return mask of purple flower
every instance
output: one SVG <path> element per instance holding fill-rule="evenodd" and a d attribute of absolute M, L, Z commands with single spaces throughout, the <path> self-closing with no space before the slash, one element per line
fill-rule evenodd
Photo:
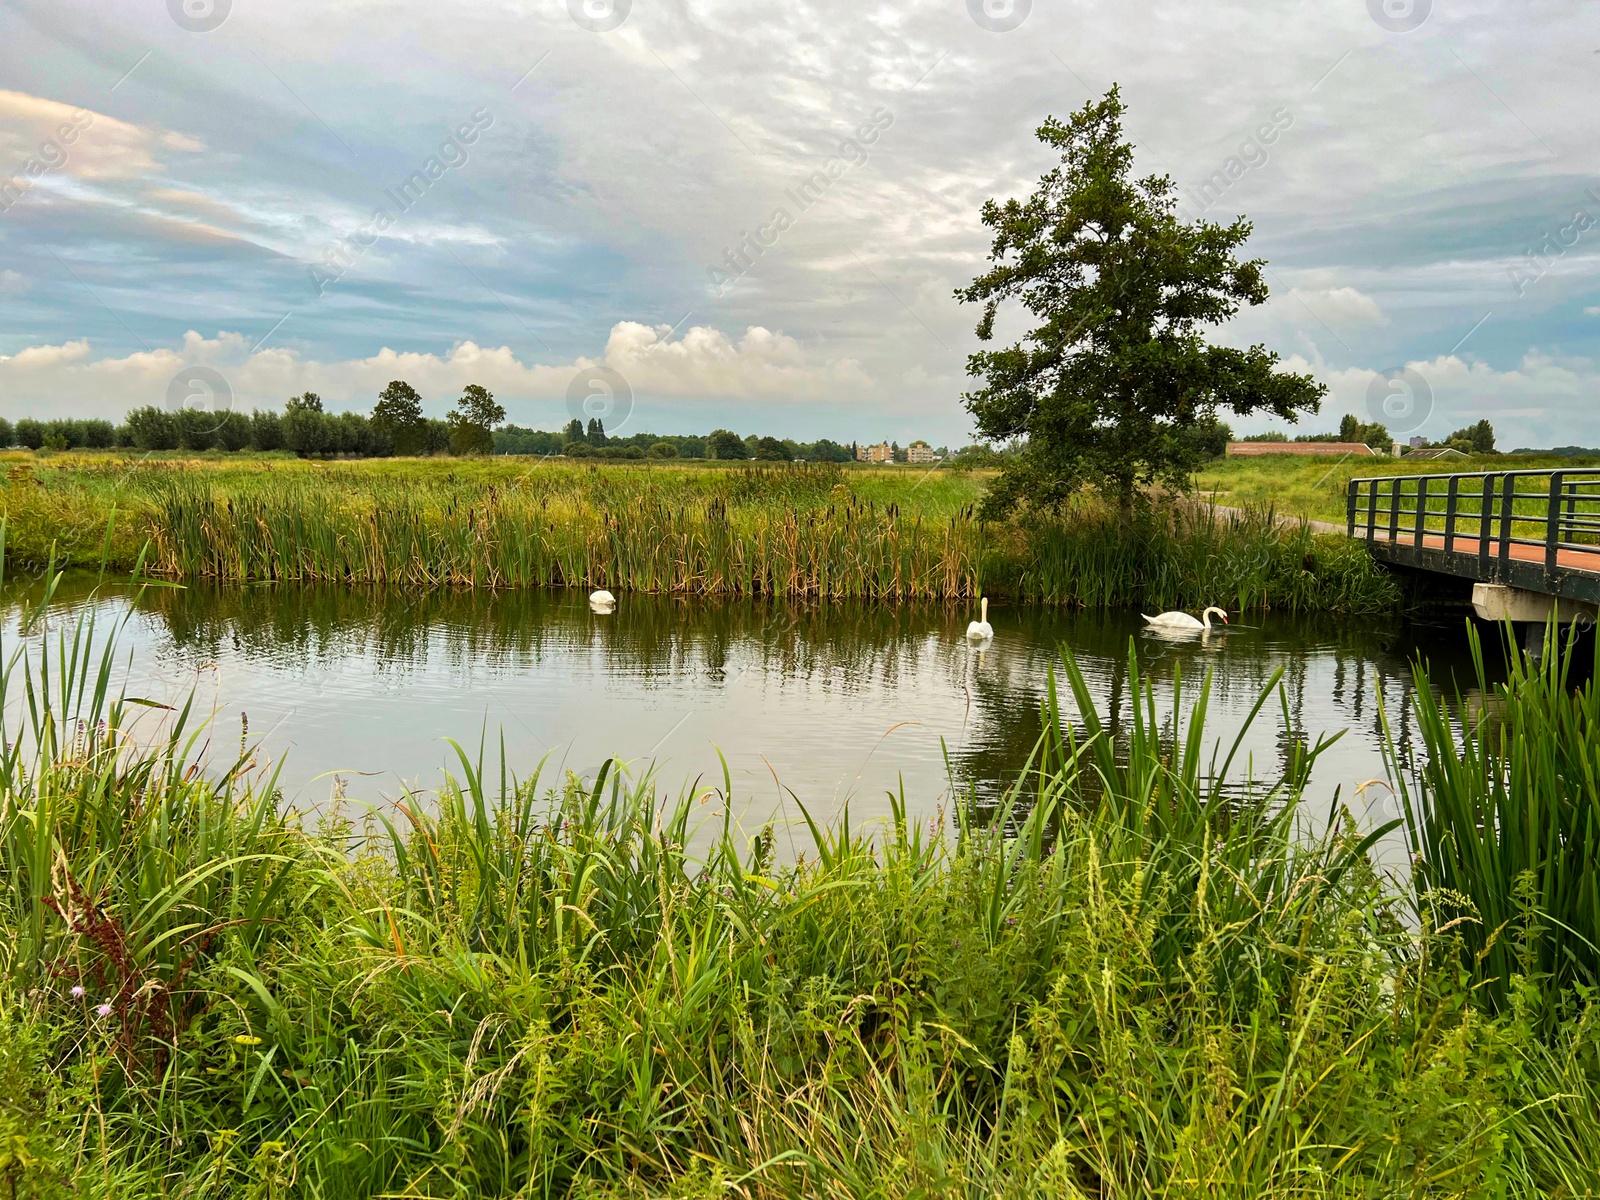
<path fill-rule="evenodd" d="M 96 1008 L 97 1015 L 103 1018 L 111 1016 L 112 1010 L 112 1006 L 108 1003 L 103 1003 Z"/>
<path fill-rule="evenodd" d="M 85 988 L 80 985 L 75 985 L 70 989 L 69 993 L 72 998 L 81 999 L 85 993 Z"/>

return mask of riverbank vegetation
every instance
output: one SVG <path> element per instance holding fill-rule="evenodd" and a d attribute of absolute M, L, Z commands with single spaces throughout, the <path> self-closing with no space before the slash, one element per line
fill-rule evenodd
<path fill-rule="evenodd" d="M 99 562 L 109 525 L 111 564 L 126 570 L 149 541 L 148 570 L 162 578 L 498 588 L 562 585 L 628 591 L 826 598 L 968 600 L 980 594 L 1056 604 L 1160 610 L 1220 603 L 1239 610 L 1375 612 L 1394 606 L 1396 589 L 1358 546 L 1270 520 L 1266 511 L 1231 517 L 1185 502 L 1145 511 L 1128 523 L 1091 498 L 1066 512 L 984 522 L 976 511 L 989 481 L 985 472 L 842 468 L 826 464 L 712 467 L 434 459 L 325 463 L 270 458 L 150 459 L 75 454 L 12 459 L 2 493 L 16 559 L 38 566 L 55 554 L 81 564 Z"/>
<path fill-rule="evenodd" d="M 115 635 L 82 618 L 3 650 L 6 694 L 34 700 L 7 710 L 0 795 L 0 1178 L 15 1197 L 709 1197 L 1584 1196 L 1600 1188 L 1600 1042 L 1591 1005 L 1593 950 L 1561 904 L 1588 871 L 1588 843 L 1563 836 L 1600 816 L 1594 771 L 1569 773 L 1596 736 L 1596 685 L 1573 693 L 1558 662 L 1515 674 L 1466 724 L 1423 719 L 1420 745 L 1391 747 L 1393 782 L 1406 784 L 1420 863 L 1411 878 L 1385 879 L 1369 863 L 1375 830 L 1303 786 L 1324 741 L 1289 727 L 1283 778 L 1249 782 L 1243 762 L 1207 740 L 1205 683 L 1141 689 L 1132 724 L 1112 739 L 1069 657 L 1058 680 L 1078 716 L 1048 687 L 1037 756 L 996 813 L 917 814 L 902 796 L 879 826 L 811 813 L 804 856 L 777 862 L 775 829 L 741 830 L 726 781 L 667 787 L 642 762 L 561 780 L 467 749 L 454 779 L 369 813 L 330 808 L 313 819 L 285 810 L 245 730 L 206 728 L 188 711 L 156 712 L 116 693 Z M 1540 813 L 1541 849 L 1527 857 L 1469 799 L 1493 793 L 1503 813 Z M 1539 765 L 1509 770 L 1531 735 L 1556 740 Z M 1257 720 L 1275 720 L 1275 679 L 1263 691 Z"/>

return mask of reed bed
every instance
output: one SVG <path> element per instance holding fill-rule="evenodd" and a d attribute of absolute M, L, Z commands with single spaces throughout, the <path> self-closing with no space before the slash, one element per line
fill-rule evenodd
<path fill-rule="evenodd" d="M 1466 966 L 1496 1009 L 1527 1005 L 1527 987 L 1566 996 L 1600 987 L 1600 782 L 1600 639 L 1591 660 L 1581 656 L 1578 628 L 1551 626 L 1547 643 L 1560 649 L 1532 663 L 1508 644 L 1509 677 L 1503 683 L 1488 684 L 1483 648 L 1475 632 L 1469 630 L 1478 682 L 1471 699 L 1456 697 L 1453 710 L 1467 714 L 1458 724 L 1419 663 L 1415 669 L 1417 715 L 1426 755 L 1407 755 L 1386 732 L 1386 753 L 1409 818 L 1418 879 L 1439 924 L 1458 923 L 1467 952 Z"/>
<path fill-rule="evenodd" d="M 1186 501 L 1143 515 L 1130 527 L 1090 502 L 1065 515 L 998 524 L 981 522 L 974 516 L 983 481 L 959 473 L 857 472 L 826 465 L 726 469 L 539 465 L 514 476 L 486 465 L 447 469 L 421 462 L 409 473 L 389 464 L 86 463 L 19 469 L 5 496 L 23 557 L 41 561 L 54 535 L 81 559 L 100 552 L 92 521 L 119 513 L 114 560 L 123 565 L 149 539 L 151 572 L 175 580 L 357 584 L 409 588 L 573 587 L 628 592 L 840 599 L 969 601 L 984 593 L 1024 601 L 1088 607 L 1192 608 L 1220 602 L 1241 610 L 1366 613 L 1394 608 L 1398 590 L 1359 547 L 1275 521 L 1270 511 L 1234 518 Z"/>
<path fill-rule="evenodd" d="M 0 1182 L 13 1196 L 332 1197 L 1515 1197 L 1592 1195 L 1600 1185 L 1600 1066 L 1589 996 L 1552 978 L 1518 978 L 1519 1005 L 1496 1007 L 1474 983 L 1463 925 L 1435 922 L 1428 897 L 1376 875 L 1367 853 L 1383 829 L 1358 831 L 1346 814 L 1313 839 L 1300 822 L 1308 768 L 1328 743 L 1304 738 L 1281 778 L 1251 781 L 1205 730 L 1209 680 L 1161 693 L 1141 681 L 1131 736 L 1120 753 L 1108 741 L 1070 656 L 1060 674 L 1085 717 L 1069 726 L 1046 679 L 1037 758 L 987 821 L 966 806 L 926 821 L 899 795 L 881 825 L 808 821 L 809 849 L 796 863 L 775 862 L 775 830 L 741 830 L 728 781 L 664 789 L 645 764 L 608 764 L 592 780 L 517 773 L 483 749 L 459 749 L 455 778 L 366 814 L 333 809 L 314 825 L 285 810 L 249 739 L 117 694 L 114 633 L 78 621 L 0 651 L 11 714 L 0 785 Z M 1259 720 L 1287 706 L 1273 679 L 1259 696 Z M 1543 1024 L 1528 1015 L 1559 994 L 1558 1014 Z"/>

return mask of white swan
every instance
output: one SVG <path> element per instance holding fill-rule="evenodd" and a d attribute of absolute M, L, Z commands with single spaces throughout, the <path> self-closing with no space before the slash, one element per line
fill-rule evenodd
<path fill-rule="evenodd" d="M 602 589 L 591 593 L 589 597 L 590 607 L 595 613 L 608 614 L 614 610 L 616 603 L 616 598 L 610 591 Z"/>
<path fill-rule="evenodd" d="M 1217 613 L 1226 625 L 1228 619 L 1224 609 L 1213 606 L 1205 609 L 1202 615 L 1203 621 L 1181 611 L 1170 611 L 1157 616 L 1141 615 L 1149 626 L 1162 629 L 1210 632 L 1211 628 L 1211 613 Z"/>
<path fill-rule="evenodd" d="M 980 620 L 969 623 L 966 633 L 966 638 L 970 641 L 977 642 L 992 639 L 994 630 L 987 620 L 987 598 L 980 598 Z"/>

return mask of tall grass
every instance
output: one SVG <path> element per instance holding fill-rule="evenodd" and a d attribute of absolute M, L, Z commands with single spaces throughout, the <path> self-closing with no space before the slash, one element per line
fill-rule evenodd
<path fill-rule="evenodd" d="M 1240 518 L 1185 504 L 1148 513 L 1130 527 L 1088 502 L 1064 517 L 998 524 L 979 523 L 973 512 L 983 484 L 964 476 L 858 472 L 820 465 L 721 470 L 535 465 L 516 475 L 484 464 L 448 470 L 417 463 L 410 475 L 389 465 L 159 463 L 31 467 L 3 493 L 25 549 L 37 557 L 57 530 L 94 552 L 84 514 L 122 512 L 124 559 L 147 539 L 153 543 L 152 570 L 173 579 L 476 588 L 575 587 L 672 594 L 970 601 L 981 593 L 1054 604 L 1091 607 L 1193 608 L 1220 602 L 1238 609 L 1364 613 L 1393 608 L 1397 590 L 1360 547 L 1275 522 L 1268 511 Z"/>
<path fill-rule="evenodd" d="M 1061 668 L 1083 718 L 1067 723 L 1048 679 L 1035 760 L 987 821 L 968 808 L 926 824 L 896 795 L 888 822 L 862 827 L 807 818 L 810 848 L 796 863 L 776 862 L 774 830 L 741 831 L 729 780 L 666 791 L 644 765 L 608 764 L 593 780 L 520 776 L 480 748 L 460 748 L 453 780 L 368 814 L 332 812 L 313 828 L 283 808 L 249 748 L 177 710 L 146 726 L 117 690 L 111 645 L 83 617 L 8 650 L 8 683 L 58 700 L 26 709 L 27 746 L 0 778 L 0 1185 L 21 1196 L 341 1197 L 726 1196 L 996 1197 L 1585 1195 L 1600 1185 L 1594 1023 L 1583 1008 L 1539 1031 L 1515 1013 L 1479 1013 L 1455 955 L 1457 931 L 1409 925 L 1406 898 L 1379 879 L 1366 860 L 1375 832 L 1298 833 L 1308 769 L 1327 742 L 1303 743 L 1279 778 L 1239 778 L 1235 749 L 1207 737 L 1208 681 L 1163 695 L 1143 680 L 1129 742 L 1113 748 L 1069 656 Z M 1274 680 L 1259 695 L 1257 720 L 1287 705 Z"/>
<path fill-rule="evenodd" d="M 1431 920 L 1457 929 L 1467 967 L 1494 1008 L 1509 1008 L 1517 988 L 1530 989 L 1552 1001 L 1600 986 L 1600 724 L 1600 645 L 1591 664 L 1579 663 L 1576 626 L 1565 632 L 1553 625 L 1546 636 L 1551 652 L 1532 662 L 1520 653 L 1507 629 L 1507 680 L 1490 686 L 1477 633 L 1469 628 L 1477 677 L 1477 692 L 1454 707 L 1464 714 L 1460 729 L 1419 663 L 1413 702 L 1424 753 L 1405 761 L 1390 737 L 1386 748 L 1414 833 L 1415 868 Z M 1572 674 L 1581 665 L 1593 666 L 1580 687 Z"/>

